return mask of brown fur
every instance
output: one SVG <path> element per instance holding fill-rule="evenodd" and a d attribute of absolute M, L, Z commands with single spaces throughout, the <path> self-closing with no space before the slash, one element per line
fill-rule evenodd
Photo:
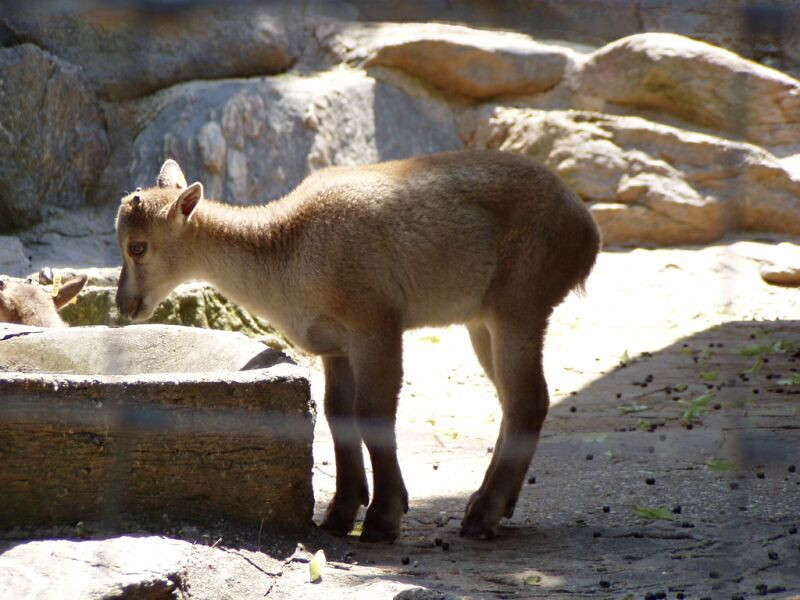
<path fill-rule="evenodd" d="M 17 280 L 9 279 L 0 281 L 0 322 L 19 324 L 42 327 L 67 327 L 57 312 L 65 306 L 80 292 L 87 280 L 87 276 L 83 275 L 71 279 L 63 283 L 55 296 L 30 280 Z"/>
<path fill-rule="evenodd" d="M 582 202 L 548 169 L 523 156 L 491 151 L 464 151 L 356 167 L 334 167 L 314 173 L 283 199 L 263 206 L 240 208 L 202 200 L 202 185 L 187 186 L 174 160 L 165 162 L 157 187 L 135 192 L 121 201 L 116 230 L 125 259 L 116 300 L 123 313 L 138 320 L 146 319 L 172 287 L 191 278 L 207 279 L 233 300 L 268 318 L 300 347 L 323 356 L 326 376 L 326 412 L 333 434 L 337 464 L 337 492 L 322 527 L 343 535 L 351 529 L 359 506 L 369 500 L 360 444 L 363 439 L 371 456 L 374 475 L 373 498 L 364 523 L 363 539 L 392 541 L 398 534 L 401 514 L 407 509 L 407 497 L 396 456 L 394 422 L 402 371 L 402 330 L 427 325 L 466 324 L 479 360 L 496 387 L 505 414 L 495 452 L 481 488 L 470 498 L 461 532 L 472 537 L 492 537 L 500 518 L 511 514 L 549 404 L 540 358 L 547 320 L 554 306 L 588 277 L 600 246 L 598 229 Z M 130 254 L 147 243 L 141 257 Z"/>

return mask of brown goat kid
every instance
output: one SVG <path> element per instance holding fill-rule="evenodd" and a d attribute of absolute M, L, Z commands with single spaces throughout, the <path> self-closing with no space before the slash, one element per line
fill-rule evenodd
<path fill-rule="evenodd" d="M 0 280 L 0 322 L 42 327 L 67 327 L 57 312 L 68 304 L 83 288 L 87 280 L 86 274 L 69 279 L 61 285 L 54 296 L 39 285 L 34 283 L 30 280 Z"/>
<path fill-rule="evenodd" d="M 228 297 L 269 320 L 299 346 L 322 356 L 326 378 L 325 409 L 334 441 L 336 461 L 336 493 L 321 527 L 340 536 L 350 532 L 360 506 L 370 502 L 361 448 L 363 439 L 373 465 L 373 497 L 366 514 L 361 540 L 391 542 L 399 535 L 401 518 L 409 503 L 396 452 L 395 417 L 402 376 L 402 331 L 412 328 L 465 323 L 482 367 L 496 387 L 504 415 L 492 459 L 480 489 L 470 497 L 461 529 L 462 536 L 492 538 L 502 517 L 511 516 L 550 404 L 542 364 L 542 347 L 549 315 L 571 290 L 582 285 L 596 260 L 600 239 L 596 225 L 582 202 L 548 169 L 523 156 L 491 151 L 462 151 L 363 166 L 329 168 L 313 173 L 286 197 L 263 206 L 237 207 L 204 200 L 201 183 L 187 185 L 178 164 L 170 159 L 163 165 L 156 186 L 123 197 L 117 219 L 117 233 L 124 260 L 116 300 L 122 314 L 135 320 L 144 320 L 176 285 L 192 278 L 207 280 Z"/>

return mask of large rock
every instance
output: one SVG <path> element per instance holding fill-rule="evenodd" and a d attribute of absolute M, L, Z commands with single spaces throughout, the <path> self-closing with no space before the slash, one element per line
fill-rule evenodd
<path fill-rule="evenodd" d="M 403 2 L 376 2 L 372 0 L 315 0 L 308 6 L 326 8 L 325 14 L 353 20 L 382 21 L 456 22 L 478 27 L 485 27 L 522 32 L 543 39 L 562 40 L 599 46 L 632 34 L 644 32 L 670 32 L 684 35 L 722 47 L 789 72 L 800 75 L 800 15 L 795 2 L 788 0 L 754 2 L 750 0 L 595 0 L 519 0 L 500 2 L 496 0 L 464 0 L 457 2 L 442 0 L 407 0 Z"/>
<path fill-rule="evenodd" d="M 25 252 L 25 248 L 17 237 L 13 236 L 0 236 L 0 275 L 8 275 L 14 277 L 20 277 L 28 273 L 31 269 L 31 262 Z"/>
<path fill-rule="evenodd" d="M 104 540 L 57 540 L 35 541 L 17 545 L 0 554 L 0 587 L 9 598 L 35 598 L 39 600 L 62 600 L 66 599 L 103 600 L 118 598 L 153 600 L 178 598 L 225 599 L 265 597 L 274 585 L 273 578 L 281 575 L 283 563 L 262 553 L 239 549 L 235 551 L 155 536 L 124 536 Z"/>
<path fill-rule="evenodd" d="M 36 330 L 0 324 L 0 370 L 5 371 L 0 384 L 0 446 L 4 451 L 0 476 L 0 528 L 106 520 L 124 526 L 122 521 L 163 524 L 163 517 L 207 524 L 222 519 L 254 528 L 305 530 L 310 524 L 313 507 L 311 477 L 314 410 L 306 374 L 280 353 L 238 333 L 158 325 L 140 325 L 122 328 L 84 327 Z"/>
<path fill-rule="evenodd" d="M 259 339 L 273 347 L 283 349 L 288 348 L 288 342 L 268 322 L 225 298 L 213 287 L 200 283 L 188 283 L 178 287 L 163 300 L 147 323 L 178 325 L 240 332 Z M 91 280 L 74 304 L 62 308 L 61 315 L 65 322 L 72 326 L 103 325 L 119 324 L 122 320 L 115 304 L 116 282 L 111 285 Z M 69 276 L 73 273 L 84 273 L 88 270 L 63 269 L 64 276 Z"/>
<path fill-rule="evenodd" d="M 462 147 L 451 112 L 444 101 L 418 88 L 409 93 L 411 83 L 386 84 L 360 71 L 341 69 L 310 76 L 288 75 L 279 77 L 180 84 L 133 105 L 119 106 L 120 126 L 131 125 L 131 152 L 124 143 L 105 177 L 104 189 L 110 194 L 137 186 L 153 185 L 163 159 L 173 157 L 181 164 L 189 180 L 203 181 L 207 196 L 236 204 L 253 204 L 280 197 L 293 189 L 312 170 L 330 165 L 369 163 Z"/>
<path fill-rule="evenodd" d="M 561 82 L 565 74 L 572 66 L 574 53 L 566 47 L 539 43 L 524 35 L 507 32 L 482 30 L 452 25 L 429 23 L 336 24 L 329 22 L 316 26 L 316 35 L 322 39 L 322 44 L 340 60 L 353 64 L 368 66 L 379 65 L 398 69 L 419 78 L 448 92 L 478 99 L 486 99 L 500 96 L 536 94 L 551 89 Z"/>
<path fill-rule="evenodd" d="M 141 96 L 176 83 L 190 80 L 261 75 L 281 72 L 291 67 L 302 47 L 303 29 L 302 8 L 298 3 L 272 2 L 267 5 L 241 2 L 238 6 L 192 7 L 186 3 L 173 10 L 165 6 L 158 10 L 158 3 L 151 3 L 149 12 L 118 10 L 75 11 L 71 12 L 19 11 L 4 16 L 5 23 L 18 37 L 28 40 L 81 67 L 103 98 L 115 99 Z"/>
<path fill-rule="evenodd" d="M 794 146 L 800 144 L 800 82 L 778 71 L 747 60 L 729 51 L 677 35 L 660 33 L 650 33 L 631 36 L 605 46 L 594 53 L 582 67 L 577 76 L 577 107 L 600 111 L 615 112 L 614 105 L 659 111 L 686 121 L 767 147 Z"/>
<path fill-rule="evenodd" d="M 109 145 L 99 105 L 79 69 L 31 44 L 23 44 L 7 48 L 0 48 L 0 205 L 0 232 L 29 226 L 42 220 L 48 206 L 73 208 L 87 203 L 108 158 Z"/>
<path fill-rule="evenodd" d="M 497 107 L 483 110 L 471 142 L 474 146 L 526 153 L 545 163 L 566 180 L 572 189 L 589 203 L 607 244 L 646 242 L 661 244 L 707 243 L 736 228 L 800 234 L 800 181 L 792 177 L 771 154 L 757 147 L 653 123 L 637 117 L 617 117 L 582 111 L 546 111 Z"/>

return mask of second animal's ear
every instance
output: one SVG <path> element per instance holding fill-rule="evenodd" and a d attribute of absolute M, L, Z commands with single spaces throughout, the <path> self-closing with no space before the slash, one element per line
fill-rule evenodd
<path fill-rule="evenodd" d="M 203 198 L 203 188 L 201 183 L 195 182 L 185 189 L 174 203 L 170 210 L 170 215 L 173 219 L 177 219 L 181 223 L 188 223 L 193 216 L 198 205 Z"/>
<path fill-rule="evenodd" d="M 157 185 L 161 188 L 170 188 L 185 189 L 187 185 L 186 180 L 177 162 L 171 159 L 167 159 L 162 166 L 157 179 Z"/>
<path fill-rule="evenodd" d="M 57 310 L 61 310 L 65 306 L 79 293 L 86 283 L 88 279 L 87 275 L 81 275 L 70 279 L 61 285 L 53 299 L 55 305 Z"/>

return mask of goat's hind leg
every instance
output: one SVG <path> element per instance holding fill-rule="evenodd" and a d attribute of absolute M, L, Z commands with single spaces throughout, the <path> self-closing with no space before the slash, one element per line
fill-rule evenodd
<path fill-rule="evenodd" d="M 527 470 L 536 448 L 541 428 L 549 407 L 549 399 L 542 367 L 542 347 L 547 318 L 543 315 L 537 317 L 527 314 L 518 319 L 506 315 L 492 323 L 491 332 L 492 360 L 494 379 L 504 414 L 498 442 L 481 488 L 473 494 L 468 504 L 460 533 L 466 537 L 489 538 L 495 535 L 500 518 L 511 515 Z"/>
<path fill-rule="evenodd" d="M 355 390 L 354 379 L 351 367 L 346 357 L 323 357 L 325 376 L 325 411 L 333 439 L 336 464 L 336 491 L 321 527 L 330 533 L 341 536 L 347 535 L 352 529 L 360 506 L 369 504 L 369 493 L 361 446 L 361 436 L 355 419 Z"/>

